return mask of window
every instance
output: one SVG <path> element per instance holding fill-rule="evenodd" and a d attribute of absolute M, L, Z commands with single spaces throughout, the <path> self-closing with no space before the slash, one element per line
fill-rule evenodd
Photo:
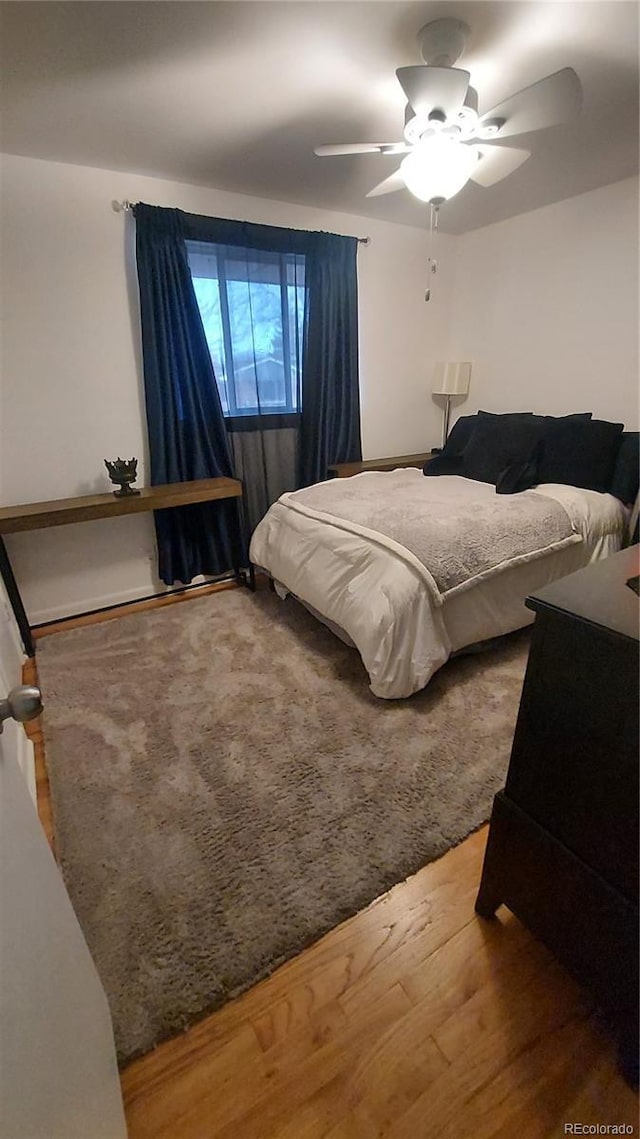
<path fill-rule="evenodd" d="M 189 264 L 225 417 L 251 416 L 258 414 L 294 414 L 300 411 L 300 390 L 305 302 L 305 257 L 297 254 L 284 254 L 197 242 L 187 242 Z"/>

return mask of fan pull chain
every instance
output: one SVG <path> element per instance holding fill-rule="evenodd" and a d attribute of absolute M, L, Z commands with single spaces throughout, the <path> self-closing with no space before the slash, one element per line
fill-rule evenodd
<path fill-rule="evenodd" d="M 428 272 L 434 275 L 437 271 L 437 262 L 434 255 L 435 247 L 435 236 L 438 226 L 438 208 L 430 203 L 429 234 L 429 241 Z M 425 303 L 431 300 L 431 288 L 428 282 L 425 294 Z"/>

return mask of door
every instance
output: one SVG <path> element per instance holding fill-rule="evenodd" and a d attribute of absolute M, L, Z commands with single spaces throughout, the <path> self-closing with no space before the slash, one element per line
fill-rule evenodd
<path fill-rule="evenodd" d="M 110 1016 L 106 998 L 36 812 L 29 786 L 31 776 L 21 740 L 27 738 L 21 726 L 8 719 L 0 738 L 0 1135 L 9 1139 L 127 1139 Z M 0 701 L 7 695 L 7 685 L 19 683 L 12 655 L 0 628 Z M 0 626 L 8 620 L 4 598 L 0 597 Z"/>

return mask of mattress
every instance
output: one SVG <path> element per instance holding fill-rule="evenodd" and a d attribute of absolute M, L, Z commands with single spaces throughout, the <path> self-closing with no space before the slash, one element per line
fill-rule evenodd
<path fill-rule="evenodd" d="M 253 534 L 250 550 L 251 561 L 271 575 L 278 585 L 280 594 L 293 593 L 333 629 L 357 647 L 369 675 L 371 690 L 376 696 L 389 699 L 404 698 L 421 689 L 454 652 L 487 639 L 510 632 L 531 623 L 534 615 L 523 604 L 528 594 L 596 559 L 613 554 L 623 543 L 629 512 L 614 496 L 557 484 L 544 484 L 534 489 L 562 504 L 581 540 L 524 564 L 512 566 L 437 605 L 411 560 L 400 551 L 334 524 L 327 518 L 309 517 L 288 507 L 285 496 L 272 506 Z M 482 493 L 495 494 L 493 486 L 465 480 Z M 412 468 L 401 473 L 408 480 L 425 479 L 420 471 Z"/>

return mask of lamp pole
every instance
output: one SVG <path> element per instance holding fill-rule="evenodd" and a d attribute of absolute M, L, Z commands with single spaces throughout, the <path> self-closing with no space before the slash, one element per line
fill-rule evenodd
<path fill-rule="evenodd" d="M 451 404 L 451 395 L 445 395 L 445 403 L 443 421 L 443 430 L 442 447 L 445 447 L 449 431 L 450 410 Z"/>

